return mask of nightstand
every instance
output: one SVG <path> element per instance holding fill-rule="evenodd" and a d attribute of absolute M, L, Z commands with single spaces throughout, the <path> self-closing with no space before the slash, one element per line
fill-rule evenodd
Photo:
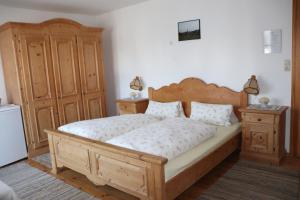
<path fill-rule="evenodd" d="M 285 127 L 286 113 L 287 107 L 282 106 L 277 110 L 270 110 L 248 109 L 250 108 L 240 109 L 240 111 L 242 114 L 242 149 L 241 154 L 242 158 L 250 159 L 258 161 L 266 162 L 272 164 L 279 165 L 281 160 L 285 153 L 284 147 L 285 141 Z"/>
<path fill-rule="evenodd" d="M 133 99 L 128 98 L 124 99 L 120 99 L 116 101 L 117 103 L 118 114 L 122 115 L 123 114 L 130 114 L 143 113 L 146 111 L 148 104 L 149 100 L 147 99 Z"/>

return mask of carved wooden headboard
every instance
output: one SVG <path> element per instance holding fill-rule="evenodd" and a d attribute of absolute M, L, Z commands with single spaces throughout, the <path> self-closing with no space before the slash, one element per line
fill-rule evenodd
<path fill-rule="evenodd" d="M 230 104 L 234 106 L 235 111 L 236 115 L 240 118 L 240 114 L 238 111 L 239 108 L 248 106 L 248 95 L 244 91 L 236 92 L 226 87 L 221 87 L 214 84 L 207 84 L 200 79 L 196 78 L 187 78 L 182 81 L 178 84 L 174 83 L 168 86 L 165 86 L 161 88 L 156 90 L 150 87 L 148 90 L 149 99 L 156 101 L 163 102 L 182 101 L 184 109 L 186 115 L 190 117 L 191 109 L 191 101 L 195 101 L 203 103 L 222 104 Z"/>

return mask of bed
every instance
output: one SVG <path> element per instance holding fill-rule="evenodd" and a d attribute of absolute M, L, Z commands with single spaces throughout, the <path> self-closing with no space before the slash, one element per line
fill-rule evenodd
<path fill-rule="evenodd" d="M 133 195 L 141 199 L 162 200 L 175 198 L 222 161 L 234 151 L 240 147 L 240 141 L 241 137 L 239 125 L 235 125 L 224 129 L 219 129 L 217 135 L 208 141 L 190 150 L 183 155 L 169 161 L 164 157 L 125 148 L 90 139 L 80 136 L 66 133 L 55 130 L 46 130 L 48 135 L 53 174 L 58 173 L 60 168 L 67 167 L 84 175 L 96 185 L 109 185 L 125 192 Z M 191 112 L 191 101 L 196 101 L 204 103 L 225 104 L 233 104 L 236 115 L 240 118 L 239 108 L 248 106 L 248 97 L 246 93 L 242 92 L 237 92 L 225 87 L 220 87 L 214 84 L 207 84 L 201 80 L 196 78 L 187 78 L 177 84 L 172 84 L 159 89 L 149 88 L 149 99 L 154 101 L 165 102 L 181 101 L 186 115 L 189 116 Z"/>

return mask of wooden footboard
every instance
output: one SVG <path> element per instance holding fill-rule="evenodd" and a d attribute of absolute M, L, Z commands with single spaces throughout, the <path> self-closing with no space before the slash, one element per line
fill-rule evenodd
<path fill-rule="evenodd" d="M 149 154 L 127 149 L 74 135 L 57 131 L 45 130 L 48 134 L 49 143 L 52 166 L 52 171 L 55 175 L 61 167 L 66 167 L 84 175 L 96 185 L 109 185 L 120 190 L 133 195 L 141 199 L 154 200 L 170 200 L 175 198 L 212 169 L 238 148 L 240 147 L 240 134 L 234 137 L 219 148 L 204 158 L 166 182 L 164 169 L 167 159 Z"/>
<path fill-rule="evenodd" d="M 164 166 L 167 162 L 167 159 L 160 157 L 123 148 L 77 136 L 57 131 L 46 130 L 48 135 L 52 165 L 52 172 L 56 174 L 60 168 L 65 167 L 69 168 L 84 175 L 96 185 L 104 185 L 106 184 L 133 195 L 142 199 L 157 200 L 161 200 L 165 199 L 165 187 Z"/>

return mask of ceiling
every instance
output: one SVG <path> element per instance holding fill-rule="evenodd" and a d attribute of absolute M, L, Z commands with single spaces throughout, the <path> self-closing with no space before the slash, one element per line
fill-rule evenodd
<path fill-rule="evenodd" d="M 0 0 L 0 5 L 9 6 L 11 7 L 22 8 L 37 10 L 49 11 L 69 13 L 73 13 L 91 15 L 97 15 L 101 14 L 118 9 L 129 6 L 146 1 L 148 0 Z"/>

